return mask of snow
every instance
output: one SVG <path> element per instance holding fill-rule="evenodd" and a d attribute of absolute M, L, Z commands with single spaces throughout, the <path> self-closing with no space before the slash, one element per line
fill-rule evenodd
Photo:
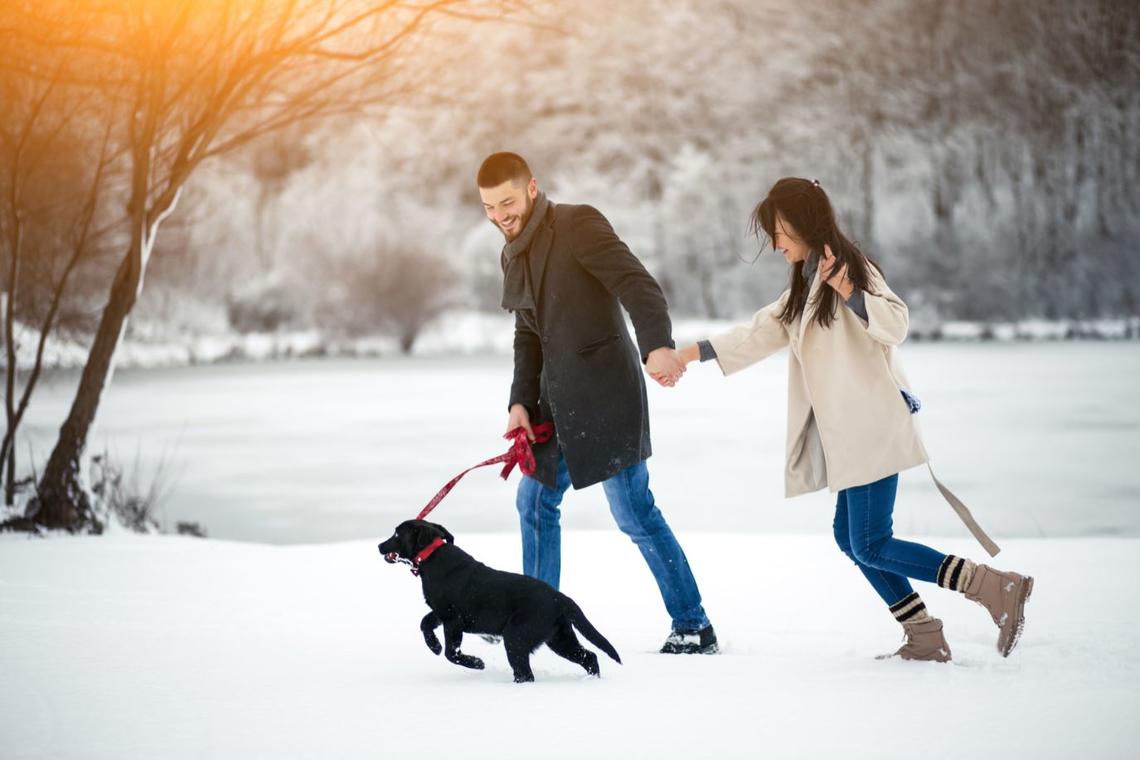
<path fill-rule="evenodd" d="M 1038 579 L 1021 644 L 1007 660 L 994 651 L 995 631 L 984 610 L 947 591 L 917 584 L 932 611 L 943 619 L 955 660 L 949 665 L 874 660 L 899 645 L 900 631 L 859 573 L 824 536 L 681 533 L 725 652 L 717 657 L 674 657 L 655 654 L 669 625 L 641 556 L 618 531 L 568 531 L 564 536 L 564 587 L 624 657 L 621 667 L 603 656 L 601 680 L 541 649 L 534 659 L 537 683 L 515 686 L 502 649 L 468 636 L 463 649 L 486 660 L 486 671 L 468 671 L 430 654 L 417 625 L 425 610 L 417 580 L 402 566 L 385 565 L 375 547 L 391 528 L 373 539 L 320 545 L 271 546 L 164 536 L 30 539 L 0 536 L 0 756 L 7 758 L 332 758 L 363 757 L 574 758 L 939 757 L 1126 758 L 1140 750 L 1140 729 L 1135 720 L 1140 692 L 1140 649 L 1136 645 L 1140 542 L 1135 539 L 1010 539 L 996 566 L 1031 573 Z M 456 542 L 490 565 L 517 571 L 519 549 L 515 534 L 460 533 Z M 940 550 L 978 555 L 967 540 L 938 540 Z"/>
<path fill-rule="evenodd" d="M 725 651 L 717 657 L 675 658 L 655 654 L 669 627 L 658 593 L 640 555 L 614 527 L 599 488 L 569 494 L 563 504 L 565 589 L 619 650 L 624 666 L 602 657 L 600 681 L 544 650 L 534 657 L 537 684 L 514 685 L 502 650 L 471 637 L 464 650 L 487 660 L 487 671 L 467 671 L 429 654 L 417 628 L 425 609 L 416 578 L 382 561 L 375 546 L 456 472 L 500 451 L 511 359 L 505 355 L 244 364 L 120 371 L 105 395 L 88 451 L 111 450 L 122 464 L 136 452 L 143 475 L 164 463 L 170 478 L 164 521 L 200 520 L 215 539 L 123 534 L 38 540 L 0 534 L 0 758 L 332 758 L 460 753 L 469 758 L 939 757 L 1132 758 L 1140 751 L 1139 605 L 1140 499 L 1140 354 L 1133 343 L 942 343 L 907 345 L 902 354 L 924 409 L 919 415 L 936 469 L 1005 549 L 993 564 L 1037 577 L 1024 641 L 1007 661 L 994 652 L 995 631 L 985 612 L 950 592 L 916 583 L 932 612 L 943 618 L 956 661 L 950 665 L 875 660 L 900 645 L 900 629 L 829 536 L 833 497 L 825 493 L 782 500 L 786 357 L 776 357 L 728 380 L 709 365 L 693 367 L 676 390 L 649 386 L 655 453 L 649 464 L 655 496 L 686 548 Z M 470 474 L 434 514 L 477 559 L 509 571 L 520 565 L 512 489 L 490 468 Z M 923 471 L 903 473 L 895 531 L 948 552 L 983 558 Z M 32 402 L 21 452 L 46 455 L 69 404 L 73 378 L 52 375 Z M 707 336 L 712 323 L 677 330 L 679 339 Z"/>

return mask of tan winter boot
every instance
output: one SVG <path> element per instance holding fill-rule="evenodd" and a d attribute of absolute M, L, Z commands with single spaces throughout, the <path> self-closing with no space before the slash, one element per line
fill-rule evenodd
<path fill-rule="evenodd" d="M 906 639 L 906 643 L 892 655 L 881 655 L 876 659 L 888 659 L 896 656 L 908 660 L 947 662 L 951 661 L 951 652 L 943 634 L 943 625 L 941 620 L 933 618 L 917 623 L 903 623 Z"/>
<path fill-rule="evenodd" d="M 985 565 L 977 565 L 964 593 L 967 598 L 985 607 L 999 629 L 997 649 L 1006 658 L 1018 642 L 1024 627 L 1024 605 L 1031 595 L 1034 581 L 1032 577 L 998 571 Z"/>

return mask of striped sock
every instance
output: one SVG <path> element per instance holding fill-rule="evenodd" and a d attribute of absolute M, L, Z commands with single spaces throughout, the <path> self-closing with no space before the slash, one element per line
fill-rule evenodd
<path fill-rule="evenodd" d="M 927 611 L 924 603 L 916 592 L 913 592 L 889 607 L 890 611 L 897 621 L 903 624 L 910 624 L 923 622 L 932 619 Z"/>
<path fill-rule="evenodd" d="M 971 560 L 948 554 L 940 567 L 937 576 L 937 584 L 942 587 L 956 591 L 963 592 L 968 587 L 976 566 Z"/>

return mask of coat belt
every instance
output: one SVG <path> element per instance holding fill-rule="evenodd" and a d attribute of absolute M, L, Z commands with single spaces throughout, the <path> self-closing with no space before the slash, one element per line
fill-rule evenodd
<path fill-rule="evenodd" d="M 965 504 L 936 477 L 928 461 L 928 469 L 933 481 L 943 497 L 950 505 L 975 538 L 989 554 L 992 558 L 1001 551 L 997 544 L 982 529 Z"/>

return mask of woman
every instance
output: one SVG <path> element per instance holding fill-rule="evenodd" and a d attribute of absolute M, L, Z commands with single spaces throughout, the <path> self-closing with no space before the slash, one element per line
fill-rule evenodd
<path fill-rule="evenodd" d="M 816 181 L 786 177 L 778 181 L 753 213 L 753 231 L 763 231 L 791 265 L 790 285 L 775 302 L 759 311 L 749 323 L 681 350 L 684 362 L 716 360 L 725 375 L 740 371 L 786 346 L 790 348 L 786 480 L 787 498 L 827 487 L 838 494 L 833 529 L 839 548 L 852 559 L 903 626 L 907 642 L 894 654 L 905 659 L 950 661 L 951 654 L 938 619 L 932 617 L 908 579 L 915 578 L 958 591 L 987 608 L 999 629 L 997 648 L 1006 657 L 1016 644 L 1024 624 L 1023 607 L 1031 592 L 1033 578 L 1005 572 L 892 537 L 892 516 L 899 472 L 929 461 L 912 414 L 919 409 L 894 350 L 905 339 L 908 327 L 908 307 L 887 287 L 881 269 L 840 232 L 828 197 Z M 935 479 L 937 487 L 992 556 L 999 551 L 960 501 Z M 657 379 L 670 385 L 675 378 Z"/>

